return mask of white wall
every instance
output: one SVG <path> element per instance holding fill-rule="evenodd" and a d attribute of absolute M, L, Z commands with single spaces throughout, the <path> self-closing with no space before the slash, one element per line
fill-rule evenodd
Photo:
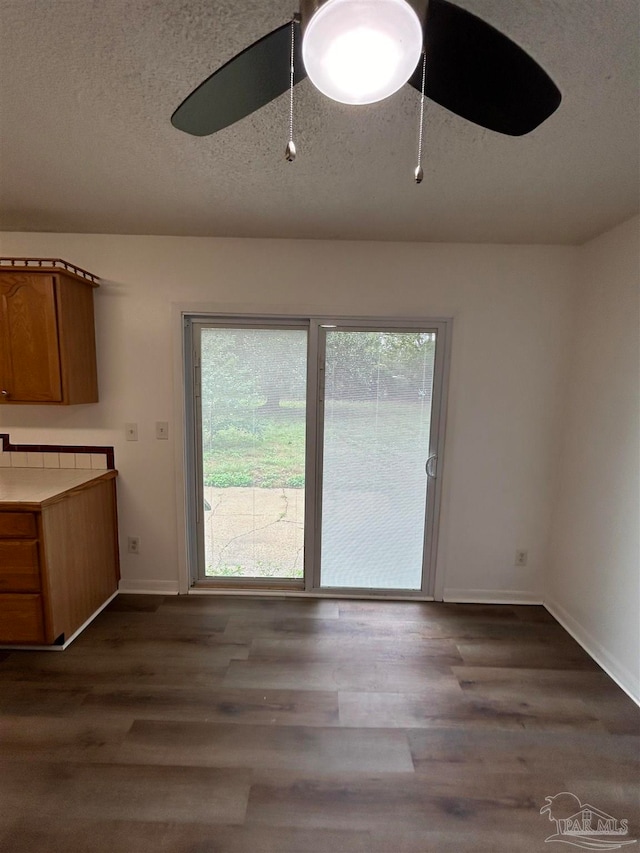
<path fill-rule="evenodd" d="M 640 219 L 634 218 L 582 247 L 579 268 L 580 278 L 563 423 L 563 435 L 558 494 L 553 516 L 551 559 L 546 598 L 549 607 L 611 674 L 640 701 L 640 424 L 639 401 L 640 336 L 639 315 L 640 251 Z"/>
<path fill-rule="evenodd" d="M 535 247 L 171 238 L 24 233 L 0 235 L 0 255 L 61 257 L 99 274 L 106 282 L 95 295 L 101 403 L 80 407 L 0 406 L 0 431 L 9 432 L 13 441 L 114 445 L 118 470 L 121 546 L 131 534 L 141 537 L 141 555 L 122 554 L 123 588 L 177 590 L 178 541 L 173 442 L 155 441 L 154 421 L 172 420 L 174 397 L 172 367 L 172 303 L 207 303 L 212 310 L 280 313 L 299 312 L 408 317 L 454 316 L 453 347 L 437 573 L 449 599 L 542 600 L 543 567 L 547 565 L 551 506 L 559 440 L 567 338 L 571 326 L 578 250 L 570 247 Z M 124 442 L 124 422 L 139 422 L 139 442 Z M 515 548 L 529 549 L 528 567 L 513 567 Z"/>

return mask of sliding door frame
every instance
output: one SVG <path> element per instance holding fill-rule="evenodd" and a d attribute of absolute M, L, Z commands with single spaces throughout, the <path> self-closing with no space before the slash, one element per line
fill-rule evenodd
<path fill-rule="evenodd" d="M 451 319 L 406 320 L 391 318 L 344 318 L 328 317 L 311 319 L 310 339 L 316 341 L 318 370 L 316 380 L 315 467 L 317 474 L 313 499 L 308 502 L 313 504 L 313 554 L 311 570 L 305 573 L 308 590 L 320 595 L 335 596 L 339 595 L 389 598 L 398 597 L 434 598 L 439 514 L 446 419 L 446 401 L 450 353 Z M 324 370 L 326 362 L 326 329 L 333 331 L 376 332 L 416 332 L 435 333 L 436 339 L 430 419 L 429 446 L 426 450 L 425 461 L 432 456 L 436 457 L 435 476 L 425 486 L 425 513 L 423 543 L 423 557 L 420 589 L 339 587 L 324 587 L 321 581 L 321 559 L 324 428 Z"/>
<path fill-rule="evenodd" d="M 185 399 L 187 450 L 186 482 L 188 491 L 192 497 L 191 517 L 188 535 L 190 559 L 190 587 L 197 586 L 223 589 L 244 589 L 258 591 L 262 589 L 292 591 L 305 589 L 305 579 L 283 578 L 276 579 L 248 577 L 226 578 L 205 575 L 204 495 L 202 429 L 201 368 L 201 334 L 203 329 L 297 330 L 307 332 L 307 367 L 309 363 L 309 318 L 296 318 L 200 315 L 186 318 L 185 327 L 185 340 L 189 342 L 185 348 L 185 377 L 190 377 L 190 381 L 185 381 L 185 395 L 191 394 L 193 403 L 189 406 L 189 396 Z M 310 476 L 307 452 L 309 441 L 310 410 L 314 401 L 309 391 L 309 372 L 307 368 L 306 401 L 305 414 L 306 425 L 305 444 L 305 479 Z M 306 510 L 305 506 L 305 535 L 306 531 Z"/>
<path fill-rule="evenodd" d="M 183 378 L 183 394 L 181 402 L 184 427 L 183 433 L 185 550 L 188 592 L 224 591 L 303 595 L 318 597 L 408 598 L 433 600 L 436 589 L 436 564 L 444 455 L 449 368 L 451 352 L 452 318 L 413 318 L 300 315 L 238 314 L 181 311 Z M 324 401 L 324 344 L 326 337 L 323 327 L 357 331 L 420 331 L 436 333 L 436 342 L 431 406 L 431 425 L 428 455 L 437 455 L 436 474 L 427 491 L 424 533 L 422 586 L 420 590 L 344 588 L 324 588 L 320 586 L 320 541 L 322 517 L 322 469 Z M 200 380 L 200 332 L 203 327 L 280 329 L 293 328 L 308 330 L 305 464 L 304 581 L 280 579 L 277 585 L 270 579 L 227 579 L 203 578 L 199 572 L 204 563 L 202 456 L 201 437 L 198 419 L 201 415 Z"/>

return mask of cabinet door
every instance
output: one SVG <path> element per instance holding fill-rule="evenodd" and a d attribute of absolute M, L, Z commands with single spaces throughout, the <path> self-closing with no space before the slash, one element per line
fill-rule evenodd
<path fill-rule="evenodd" d="M 62 400 L 60 361 L 57 328 L 54 280 L 51 275 L 4 274 L 0 280 L 0 329 L 3 339 L 0 354 L 0 375 L 2 399 L 9 402 L 53 402 Z"/>
<path fill-rule="evenodd" d="M 46 641 L 42 604 L 42 596 L 34 594 L 0 594 L 0 643 L 42 643 Z"/>

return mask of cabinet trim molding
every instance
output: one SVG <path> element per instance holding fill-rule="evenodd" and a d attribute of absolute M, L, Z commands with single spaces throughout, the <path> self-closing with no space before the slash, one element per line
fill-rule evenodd
<path fill-rule="evenodd" d="M 99 287 L 100 283 L 99 277 L 75 265 L 61 259 L 51 258 L 12 258 L 0 257 L 0 269 L 9 269 L 17 272 L 48 271 L 63 271 L 67 274 L 86 282 L 90 284 L 94 287 Z"/>

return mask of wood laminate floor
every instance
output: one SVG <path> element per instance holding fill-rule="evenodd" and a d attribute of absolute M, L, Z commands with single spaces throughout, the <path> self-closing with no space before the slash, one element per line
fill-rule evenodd
<path fill-rule="evenodd" d="M 433 853 L 512 853 L 553 850 L 545 841 L 557 826 L 539 812 L 546 799 L 564 791 L 630 825 L 623 840 L 640 839 L 640 711 L 542 607 L 228 597 L 121 596 L 64 652 L 0 652 L 0 850 L 4 853 Z M 555 816 L 564 817 L 573 800 L 555 801 Z"/>

